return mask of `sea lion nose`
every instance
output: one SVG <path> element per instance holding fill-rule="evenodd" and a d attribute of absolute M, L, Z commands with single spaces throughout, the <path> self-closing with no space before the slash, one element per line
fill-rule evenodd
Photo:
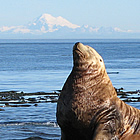
<path fill-rule="evenodd" d="M 77 42 L 76 44 L 75 42 L 75 46 L 79 46 L 77 45 L 81 42 Z"/>
<path fill-rule="evenodd" d="M 83 50 L 85 48 L 83 44 L 79 42 L 75 43 L 75 44 L 73 48 L 73 50 Z"/>
<path fill-rule="evenodd" d="M 73 50 L 76 50 L 78 45 L 80 42 L 79 42 L 75 43 L 75 44 L 73 48 Z"/>

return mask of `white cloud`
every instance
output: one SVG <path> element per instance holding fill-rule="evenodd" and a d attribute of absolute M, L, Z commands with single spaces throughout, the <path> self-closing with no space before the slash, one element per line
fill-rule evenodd
<path fill-rule="evenodd" d="M 2 32 L 11 31 L 11 30 L 15 33 L 20 33 L 18 32 L 25 33 L 29 33 L 31 31 L 23 26 L 15 26 L 7 27 L 9 26 L 4 26 L 0 28 L 1 33 Z"/>
<path fill-rule="evenodd" d="M 84 25 L 85 28 L 88 28 L 90 26 L 88 25 Z"/>
<path fill-rule="evenodd" d="M 12 32 L 17 33 L 30 33 L 30 29 L 28 29 L 23 26 L 19 26 Z"/>
<path fill-rule="evenodd" d="M 119 28 L 115 27 L 114 30 L 118 32 L 125 32 L 123 33 L 127 32 L 125 33 L 131 33 L 135 31 L 131 30 L 123 30 Z"/>
<path fill-rule="evenodd" d="M 91 32 L 98 32 L 99 28 L 94 28 L 90 27 L 89 30 Z"/>
<path fill-rule="evenodd" d="M 0 31 L 3 32 L 8 31 L 12 29 L 16 28 L 16 26 L 10 26 L 12 27 L 4 26 L 0 28 Z"/>
<path fill-rule="evenodd" d="M 24 33 L 30 33 L 30 30 L 28 29 L 24 29 L 18 28 L 13 31 L 15 33 L 21 33 L 19 32 Z"/>

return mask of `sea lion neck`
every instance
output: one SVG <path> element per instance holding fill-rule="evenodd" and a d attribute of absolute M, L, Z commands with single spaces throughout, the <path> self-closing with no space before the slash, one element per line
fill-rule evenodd
<path fill-rule="evenodd" d="M 110 97 L 115 95 L 116 97 L 116 93 L 112 84 L 107 74 L 103 60 L 101 56 L 91 47 L 78 42 L 78 43 L 75 44 L 73 48 L 73 65 L 72 76 L 74 81 L 74 85 L 76 85 L 76 86 L 80 83 L 81 86 L 86 88 L 82 88 L 82 90 L 86 90 L 90 88 L 91 88 L 93 92 L 98 88 L 96 87 L 103 87 L 98 89 L 101 89 L 103 93 L 104 90 L 109 92 L 108 93 L 108 94 Z M 111 91 L 111 93 L 109 93 L 110 89 L 110 87 L 113 91 L 113 95 Z"/>

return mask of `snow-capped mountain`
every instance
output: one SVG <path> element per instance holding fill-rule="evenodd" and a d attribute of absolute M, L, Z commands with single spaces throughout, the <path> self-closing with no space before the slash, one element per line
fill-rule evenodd
<path fill-rule="evenodd" d="M 6 26 L 0 27 L 0 32 L 9 32 L 7 31 L 14 33 L 30 33 L 34 34 L 41 33 L 39 34 L 43 33 L 54 32 L 59 30 L 64 27 L 66 28 L 73 29 L 79 28 L 81 27 L 75 24 L 73 24 L 67 20 L 60 16 L 58 17 L 54 17 L 49 14 L 44 14 L 42 15 L 32 22 L 28 24 L 25 26 L 14 26 L 8 27 Z"/>
<path fill-rule="evenodd" d="M 43 33 L 52 32 L 56 31 L 63 27 L 71 28 L 72 29 L 73 29 L 81 27 L 75 24 L 73 24 L 67 20 L 60 16 L 58 17 L 54 17 L 49 14 L 44 14 L 38 18 L 32 23 L 28 25 L 28 27 L 31 31 L 34 30 L 39 31 Z"/>
<path fill-rule="evenodd" d="M 116 37 L 130 35 L 134 35 L 132 30 L 123 30 L 116 27 L 115 28 L 109 27 L 95 27 L 87 25 L 80 26 L 72 23 L 60 16 L 56 17 L 51 16 L 53 15 L 47 14 L 45 13 L 37 18 L 32 22 L 24 26 L 23 25 L 19 26 L 14 26 L 8 27 L 6 26 L 0 27 L 0 39 L 2 35 L 13 36 L 21 36 L 26 38 L 27 35 L 32 38 L 32 36 L 36 36 L 40 38 L 42 37 L 42 38 L 46 37 L 47 39 L 48 37 L 55 38 L 82 38 L 80 37 L 89 38 L 95 37 L 104 38 L 109 38 L 113 36 Z"/>

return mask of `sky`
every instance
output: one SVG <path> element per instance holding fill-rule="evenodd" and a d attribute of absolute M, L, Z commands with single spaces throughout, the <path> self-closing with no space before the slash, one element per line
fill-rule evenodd
<path fill-rule="evenodd" d="M 43 14 L 46 13 L 50 14 L 55 17 L 61 16 L 74 24 L 81 25 L 79 26 L 86 25 L 90 25 L 94 27 L 102 27 L 100 26 L 109 27 L 117 27 L 126 30 L 131 30 L 140 31 L 140 0 L 0 0 L 0 27 L 5 26 L 10 26 L 25 25 L 32 21 Z"/>

